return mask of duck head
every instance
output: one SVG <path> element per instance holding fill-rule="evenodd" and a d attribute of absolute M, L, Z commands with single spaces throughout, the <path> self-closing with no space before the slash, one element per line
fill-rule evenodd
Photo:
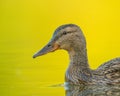
<path fill-rule="evenodd" d="M 32 57 L 35 58 L 42 55 L 46 54 L 50 52 L 52 52 L 59 49 L 63 49 L 69 51 L 73 50 L 73 49 L 77 50 L 78 48 L 78 46 L 85 47 L 85 39 L 83 34 L 81 30 L 77 25 L 73 24 L 67 24 L 63 25 L 57 28 L 54 33 L 52 38 L 46 46 L 45 46 Z"/>

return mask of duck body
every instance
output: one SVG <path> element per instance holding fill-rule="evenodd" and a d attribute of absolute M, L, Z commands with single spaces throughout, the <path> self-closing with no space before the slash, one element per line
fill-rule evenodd
<path fill-rule="evenodd" d="M 96 83 L 101 84 L 101 83 L 104 84 L 112 85 L 116 85 L 120 84 L 120 58 L 116 58 L 114 59 L 109 61 L 103 64 L 97 69 L 93 71 L 93 82 L 97 81 L 96 82 Z"/>
<path fill-rule="evenodd" d="M 33 57 L 34 58 L 59 49 L 63 49 L 67 51 L 69 55 L 70 61 L 70 63 L 65 75 L 65 81 L 69 83 L 69 84 L 80 85 L 89 85 L 93 84 L 108 85 L 108 84 L 111 85 L 120 84 L 120 58 L 117 58 L 109 61 L 101 65 L 98 69 L 94 70 L 91 70 L 89 67 L 87 53 L 86 45 L 86 41 L 82 31 L 77 25 L 73 24 L 65 24 L 67 25 L 63 25 L 57 28 L 54 33 L 52 38 L 48 44 L 41 50 L 36 53 Z"/>
<path fill-rule="evenodd" d="M 67 84 L 78 85 L 84 85 L 82 84 L 87 85 L 120 85 L 120 58 L 116 58 L 114 59 L 109 61 L 103 64 L 99 67 L 97 68 L 99 69 L 94 70 L 83 68 L 79 68 L 79 66 L 74 66 L 74 67 L 70 65 L 68 69 L 67 68 L 66 77 L 66 82 L 70 82 Z"/>

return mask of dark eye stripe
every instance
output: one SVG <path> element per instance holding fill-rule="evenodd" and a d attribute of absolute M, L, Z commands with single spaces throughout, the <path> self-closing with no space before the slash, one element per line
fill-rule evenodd
<path fill-rule="evenodd" d="M 54 36 L 57 38 L 54 38 L 55 41 L 59 39 L 61 37 L 68 34 L 75 32 L 78 32 L 76 30 L 74 31 L 66 31 L 68 32 L 65 31 L 61 34 L 57 36 Z"/>
<path fill-rule="evenodd" d="M 65 31 L 64 30 L 63 35 L 66 35 L 68 33 Z"/>
<path fill-rule="evenodd" d="M 69 32 L 64 31 L 62 35 L 64 35 L 75 32 L 77 31 L 67 31 Z"/>
<path fill-rule="evenodd" d="M 64 31 L 60 36 L 61 37 L 68 34 L 75 32 L 77 31 L 66 31 L 68 32 Z"/>

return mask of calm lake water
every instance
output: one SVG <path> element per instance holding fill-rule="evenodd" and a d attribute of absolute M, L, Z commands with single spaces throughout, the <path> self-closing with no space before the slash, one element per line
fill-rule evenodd
<path fill-rule="evenodd" d="M 53 64 L 44 64 L 46 63 L 44 59 L 49 58 L 45 56 L 37 59 L 33 59 L 32 57 L 35 51 L 31 48 L 27 48 L 32 45 L 27 44 L 22 41 L 16 41 L 9 39 L 11 40 L 1 40 L 0 43 L 1 44 L 0 51 L 0 91 L 0 96 L 65 96 L 65 91 L 63 86 L 51 87 L 54 85 L 58 84 L 62 84 L 64 80 L 64 71 L 66 70 L 61 70 L 61 68 L 56 67 L 52 67 L 54 66 L 54 62 Z M 59 74 L 60 73 L 59 77 L 57 74 Z M 19 43 L 16 43 L 17 42 Z"/>

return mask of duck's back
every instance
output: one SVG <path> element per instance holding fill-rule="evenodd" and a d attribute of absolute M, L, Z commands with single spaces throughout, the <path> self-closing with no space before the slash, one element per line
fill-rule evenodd
<path fill-rule="evenodd" d="M 120 58 L 116 58 L 114 59 L 109 61 L 100 66 L 98 69 L 93 72 L 94 74 L 93 73 L 94 77 L 95 80 L 99 79 L 101 82 L 102 83 L 106 84 L 104 83 L 109 84 L 120 84 Z"/>

